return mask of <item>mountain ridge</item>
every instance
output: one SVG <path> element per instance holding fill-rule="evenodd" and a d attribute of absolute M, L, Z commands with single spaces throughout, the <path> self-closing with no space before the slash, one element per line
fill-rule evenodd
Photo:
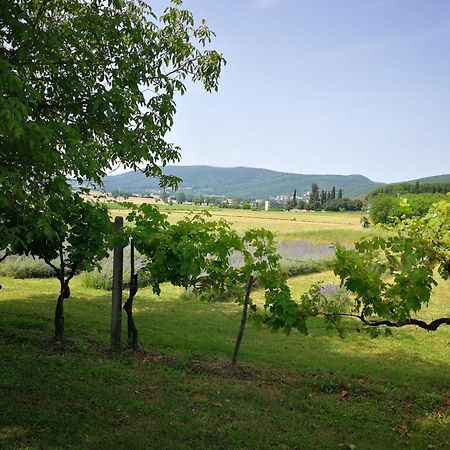
<path fill-rule="evenodd" d="M 186 166 L 164 166 L 163 173 L 177 176 L 183 180 L 178 189 L 194 195 L 223 195 L 227 197 L 248 199 L 253 198 L 263 199 L 280 195 L 292 195 L 295 188 L 299 194 L 309 191 L 312 183 L 318 184 L 319 189 L 329 190 L 334 186 L 338 189 L 343 189 L 344 195 L 352 198 L 366 194 L 385 183 L 375 182 L 360 174 L 343 175 L 325 174 L 301 174 L 290 172 L 280 172 L 269 169 L 240 166 L 232 167 L 220 167 L 204 165 Z M 148 178 L 140 172 L 131 171 L 121 174 L 111 175 L 104 178 L 104 187 L 107 191 L 120 190 L 133 193 L 144 194 L 160 191 L 158 178 Z"/>
<path fill-rule="evenodd" d="M 403 182 L 389 183 L 389 184 L 410 183 L 415 183 L 419 180 L 419 183 L 450 183 L 450 174 L 440 174 L 442 175 L 437 175 L 419 178 Z"/>

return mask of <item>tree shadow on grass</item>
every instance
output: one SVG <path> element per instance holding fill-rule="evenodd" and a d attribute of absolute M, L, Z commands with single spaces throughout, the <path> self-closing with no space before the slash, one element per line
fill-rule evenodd
<path fill-rule="evenodd" d="M 107 344 L 111 298 L 106 294 L 68 300 L 66 311 L 66 333 L 68 341 L 64 346 L 56 346 L 51 342 L 54 299 L 47 295 L 30 296 L 27 300 L 0 301 L 0 364 L 2 368 L 0 406 L 0 447 L 133 448 L 333 448 L 354 443 L 358 448 L 443 448 L 448 445 L 449 363 L 445 358 L 430 358 L 425 350 L 433 346 L 428 333 L 422 336 L 408 332 L 406 340 L 393 337 L 376 343 L 358 335 L 342 340 L 331 334 L 316 331 L 314 337 L 288 336 L 257 330 L 251 323 L 246 331 L 240 366 L 235 372 L 228 365 L 238 324 L 240 311 L 233 305 L 203 304 L 190 301 L 137 300 L 151 309 L 136 313 L 141 340 L 146 349 L 139 352 L 110 353 Z M 447 329 L 436 335 L 435 352 L 442 352 L 450 337 Z M 344 351 L 348 345 L 356 351 Z M 365 345 L 374 347 L 364 352 Z"/>

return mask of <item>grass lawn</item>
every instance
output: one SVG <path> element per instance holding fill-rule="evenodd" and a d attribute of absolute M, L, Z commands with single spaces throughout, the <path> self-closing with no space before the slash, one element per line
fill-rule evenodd
<path fill-rule="evenodd" d="M 349 321 L 347 337 L 343 339 L 325 329 L 320 321 L 312 321 L 310 336 L 274 334 L 250 322 L 245 334 L 238 368 L 233 371 L 229 364 L 240 317 L 239 307 L 230 303 L 203 304 L 187 299 L 179 289 L 165 286 L 159 298 L 144 289 L 136 297 L 136 320 L 143 349 L 136 353 L 125 350 L 117 355 L 108 350 L 110 293 L 82 288 L 79 278 L 74 279 L 71 299 L 66 302 L 66 344 L 57 347 L 52 340 L 53 327 L 52 318 L 58 286 L 55 280 L 18 280 L 0 278 L 0 400 L 0 448 L 238 449 L 439 449 L 449 448 L 450 368 L 450 329 L 443 328 L 434 333 L 408 328 L 397 330 L 388 338 L 371 339 L 365 334 L 354 331 L 355 325 Z M 431 318 L 450 313 L 450 282 L 441 281 L 428 308 L 420 317 Z M 328 272 L 290 279 L 295 297 L 316 280 L 333 281 L 333 275 Z"/>

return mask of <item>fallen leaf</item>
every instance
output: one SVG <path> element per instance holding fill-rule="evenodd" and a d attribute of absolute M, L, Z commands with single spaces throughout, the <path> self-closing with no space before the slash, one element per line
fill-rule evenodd
<path fill-rule="evenodd" d="M 345 390 L 342 390 L 339 395 L 340 395 L 341 398 L 346 398 L 350 396 L 350 395 L 349 391 Z"/>

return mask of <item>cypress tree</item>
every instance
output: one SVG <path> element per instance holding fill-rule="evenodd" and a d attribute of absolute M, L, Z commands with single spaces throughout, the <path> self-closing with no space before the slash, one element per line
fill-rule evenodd
<path fill-rule="evenodd" d="M 340 200 L 343 196 L 343 192 L 341 188 L 340 188 L 338 192 L 338 197 Z"/>
<path fill-rule="evenodd" d="M 420 194 L 420 188 L 419 181 L 416 181 L 414 193 L 418 194 L 419 192 Z"/>
<path fill-rule="evenodd" d="M 311 189 L 309 201 L 309 209 L 316 210 L 320 208 L 319 188 L 317 184 L 313 183 L 311 186 Z"/>
<path fill-rule="evenodd" d="M 331 192 L 331 199 L 335 199 L 336 197 L 336 190 L 335 186 L 333 186 Z"/>

